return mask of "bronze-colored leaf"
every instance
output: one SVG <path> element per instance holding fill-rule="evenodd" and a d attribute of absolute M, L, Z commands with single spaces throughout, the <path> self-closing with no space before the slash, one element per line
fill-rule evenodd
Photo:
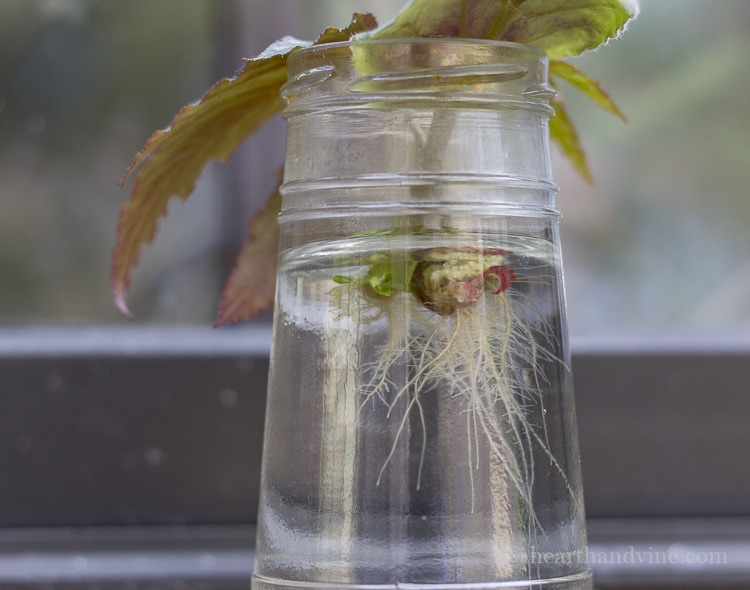
<path fill-rule="evenodd" d="M 124 180 L 140 166 L 130 200 L 122 206 L 118 226 L 111 284 L 116 304 L 125 313 L 129 313 L 124 298 L 130 282 L 130 271 L 137 262 L 142 245 L 152 241 L 156 233 L 159 218 L 166 214 L 168 201 L 174 196 L 185 199 L 192 193 L 196 182 L 206 164 L 212 159 L 227 160 L 241 142 L 261 125 L 282 109 L 279 89 L 286 79 L 285 57 L 278 55 L 259 61 L 248 61 L 236 78 L 223 80 L 211 88 L 199 103 L 182 107 L 168 130 L 154 133 L 126 173 Z"/>
<path fill-rule="evenodd" d="M 251 220 L 248 240 L 241 251 L 234 269 L 222 295 L 215 326 L 249 319 L 259 312 L 270 308 L 273 304 L 275 294 L 279 231 L 277 217 L 280 210 L 281 198 L 277 188 L 265 207 Z M 280 187 L 282 174 L 280 172 L 278 183 Z"/>
<path fill-rule="evenodd" d="M 282 53 L 266 52 L 258 58 L 249 60 L 235 77 L 223 80 L 212 87 L 198 103 L 183 107 L 177 114 L 169 128 L 153 134 L 126 172 L 123 182 L 133 173 L 136 177 L 131 197 L 121 208 L 112 268 L 111 286 L 115 302 L 122 311 L 129 315 L 126 298 L 132 268 L 137 264 L 142 246 L 155 238 L 159 219 L 166 214 L 168 203 L 173 196 L 185 199 L 192 193 L 196 182 L 206 164 L 214 158 L 225 162 L 240 144 L 261 125 L 282 110 L 284 106 L 278 92 L 287 79 L 286 58 L 291 48 L 286 43 Z M 349 39 L 354 34 L 376 26 L 372 15 L 355 15 L 349 26 L 343 30 L 327 29 L 316 43 L 327 43 Z"/>

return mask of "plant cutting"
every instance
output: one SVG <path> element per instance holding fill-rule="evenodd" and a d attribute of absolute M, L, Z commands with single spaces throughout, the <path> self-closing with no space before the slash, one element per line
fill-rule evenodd
<path fill-rule="evenodd" d="M 241 141 L 283 108 L 288 125 L 287 158 L 279 189 L 250 224 L 250 236 L 221 300 L 217 324 L 246 319 L 275 302 L 274 330 L 254 587 L 439 585 L 452 584 L 563 590 L 590 588 L 587 565 L 564 559 L 585 549 L 580 475 L 577 461 L 555 201 L 547 141 L 553 139 L 587 179 L 590 175 L 574 127 L 558 96 L 549 108 L 558 81 L 566 81 L 613 114 L 623 116 L 600 86 L 563 59 L 590 50 L 619 35 L 637 11 L 635 4 L 614 0 L 413 0 L 389 23 L 379 28 L 371 15 L 356 14 L 347 28 L 326 30 L 314 44 L 286 38 L 248 62 L 234 78 L 217 83 L 199 103 L 182 108 L 168 130 L 154 133 L 127 172 L 136 176 L 132 197 L 121 214 L 111 282 L 116 302 L 124 312 L 130 271 L 172 196 L 187 198 L 203 166 L 212 158 L 227 159 Z"/>
<path fill-rule="evenodd" d="M 239 145 L 284 108 L 279 92 L 287 77 L 286 61 L 291 52 L 311 44 L 286 37 L 250 61 L 233 77 L 219 81 L 198 103 L 183 106 L 167 129 L 156 131 L 131 163 L 121 183 L 135 175 L 131 199 L 121 207 L 112 266 L 111 286 L 116 304 L 125 315 L 130 315 L 126 301 L 132 268 L 137 264 L 142 246 L 154 240 L 159 219 L 167 214 L 167 205 L 172 198 L 188 199 L 205 165 L 213 159 L 227 161 Z M 550 59 L 550 72 L 553 88 L 563 81 L 582 92 L 598 106 L 624 120 L 624 116 L 601 86 L 564 59 L 595 49 L 620 35 L 639 10 L 635 0 L 412 0 L 392 22 L 380 28 L 372 15 L 356 13 L 348 27 L 325 30 L 314 44 L 328 44 L 356 38 L 384 39 L 418 37 L 496 39 L 535 46 L 546 52 Z M 273 305 L 278 237 L 275 219 L 281 203 L 275 192 L 265 207 L 251 223 L 248 239 L 222 297 L 216 322 L 217 326 L 248 319 Z M 560 96 L 555 98 L 555 115 L 550 122 L 550 136 L 585 179 L 592 180 L 580 139 Z"/>

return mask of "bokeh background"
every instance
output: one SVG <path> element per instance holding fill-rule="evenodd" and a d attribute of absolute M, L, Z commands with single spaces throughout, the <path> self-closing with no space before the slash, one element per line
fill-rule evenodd
<path fill-rule="evenodd" d="M 109 295 L 109 267 L 118 209 L 132 185 L 117 189 L 121 176 L 152 131 L 166 126 L 180 106 L 198 99 L 213 82 L 241 68 L 242 61 L 284 34 L 313 39 L 326 25 L 344 26 L 354 10 L 373 12 L 384 21 L 403 4 L 393 0 L 1 0 L 0 5 L 0 326 L 133 325 L 116 311 Z M 577 121 L 596 178 L 593 186 L 583 182 L 557 154 L 555 160 L 560 197 L 571 332 L 575 335 L 748 332 L 750 325 L 750 206 L 746 177 L 750 166 L 748 99 L 750 95 L 750 3 L 745 0 L 642 0 L 642 14 L 622 40 L 576 60 L 577 65 L 604 85 L 629 118 L 626 125 L 579 99 L 569 87 L 562 90 Z M 273 122 L 256 142 L 244 146 L 229 165 L 210 165 L 188 203 L 175 203 L 155 246 L 147 248 L 136 274 L 130 300 L 139 324 L 211 324 L 220 290 L 246 229 L 246 218 L 263 201 L 283 154 L 283 123 Z"/>

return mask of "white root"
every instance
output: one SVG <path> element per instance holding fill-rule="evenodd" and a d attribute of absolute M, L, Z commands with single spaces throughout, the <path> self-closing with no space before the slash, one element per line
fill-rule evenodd
<path fill-rule="evenodd" d="M 421 451 L 416 486 L 420 488 L 427 444 L 427 431 L 422 403 L 424 395 L 441 387 L 455 401 L 461 404 L 466 417 L 465 423 L 473 510 L 474 496 L 474 471 L 479 470 L 481 437 L 504 470 L 509 483 L 526 506 L 532 521 L 537 524 L 530 504 L 534 481 L 534 446 L 538 445 L 564 477 L 562 468 L 551 454 L 545 435 L 531 425 L 526 415 L 529 404 L 540 403 L 540 386 L 545 380 L 540 363 L 557 359 L 539 344 L 549 336 L 546 325 L 536 316 L 533 329 L 528 317 L 519 317 L 517 299 L 524 296 L 511 289 L 498 294 L 487 292 L 473 304 L 459 307 L 449 317 L 433 314 L 412 315 L 409 320 L 388 311 L 388 302 L 383 303 L 388 324 L 389 341 L 380 348 L 378 360 L 367 368 L 368 378 L 362 388 L 360 411 L 375 400 L 386 405 L 388 419 L 396 407 L 403 408 L 393 442 L 381 468 L 376 484 L 380 484 L 408 423 L 411 411 L 417 411 L 422 431 Z M 401 380 L 394 379 L 393 368 L 408 367 Z M 403 302 L 393 300 L 394 307 Z"/>

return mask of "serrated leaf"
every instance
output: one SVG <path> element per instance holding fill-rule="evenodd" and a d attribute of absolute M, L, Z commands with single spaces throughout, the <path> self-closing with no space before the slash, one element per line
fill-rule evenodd
<path fill-rule="evenodd" d="M 563 153 L 570 161 L 573 166 L 587 182 L 592 183 L 593 179 L 587 163 L 587 159 L 574 126 L 562 101 L 558 96 L 553 101 L 553 105 L 555 109 L 555 115 L 549 122 L 550 136 L 551 140 L 555 142 Z"/>
<path fill-rule="evenodd" d="M 183 107 L 177 114 L 168 130 L 154 133 L 126 173 L 124 180 L 140 166 L 130 200 L 122 206 L 118 225 L 111 284 L 116 303 L 124 313 L 128 313 L 125 296 L 130 283 L 130 271 L 137 263 L 142 245 L 151 242 L 155 236 L 159 220 L 166 212 L 169 200 L 174 196 L 185 199 L 192 193 L 196 182 L 206 164 L 212 159 L 227 160 L 242 141 L 262 124 L 280 111 L 283 105 L 278 90 L 286 79 L 285 58 L 279 54 L 259 61 L 249 61 L 235 78 L 223 80 L 211 88 L 198 104 Z"/>
<path fill-rule="evenodd" d="M 559 78 L 574 86 L 589 98 L 596 104 L 605 110 L 625 121 L 626 119 L 624 115 L 610 97 L 597 82 L 592 79 L 569 63 L 556 60 L 552 60 L 549 65 L 550 76 L 554 78 Z"/>
<path fill-rule="evenodd" d="M 624 120 L 623 114 L 600 86 L 574 67 L 558 59 L 573 56 L 598 47 L 621 34 L 629 20 L 638 15 L 637 0 L 412 0 L 394 20 L 375 31 L 360 35 L 360 37 L 385 38 L 416 37 L 465 37 L 503 40 L 534 46 L 546 52 L 551 59 L 549 73 L 571 84 L 603 108 Z M 588 182 L 593 181 L 585 156 L 572 121 L 558 98 L 556 104 L 558 114 L 549 122 L 551 138 Z"/>
<path fill-rule="evenodd" d="M 377 38 L 435 37 L 460 37 L 482 39 L 496 39 L 531 45 L 544 50 L 553 59 L 577 55 L 600 46 L 621 33 L 629 20 L 637 15 L 638 9 L 635 0 L 412 0 L 393 20 L 377 30 L 359 36 Z"/>
<path fill-rule="evenodd" d="M 559 95 L 553 102 L 555 109 L 555 115 L 550 122 L 550 139 L 555 142 L 574 167 L 588 183 L 593 183 L 593 178 L 587 163 L 586 157 L 574 125 Z M 625 121 L 625 116 L 599 84 L 569 63 L 556 60 L 551 60 L 549 66 L 550 76 L 552 85 L 556 87 L 556 78 L 564 80 L 579 90 L 596 104 L 605 110 Z"/>
<path fill-rule="evenodd" d="M 518 3 L 518 9 L 500 36 L 502 40 L 528 44 L 544 50 L 552 60 L 579 55 L 586 51 L 596 49 L 611 39 L 617 38 L 624 30 L 629 20 L 637 16 L 638 6 L 635 0 L 523 0 Z"/>
<path fill-rule="evenodd" d="M 277 220 L 281 204 L 281 198 L 278 188 L 281 184 L 281 174 L 279 174 L 278 185 L 265 208 L 255 215 L 250 224 L 249 237 L 241 251 L 234 269 L 223 291 L 215 325 L 219 326 L 248 319 L 254 316 L 259 312 L 270 308 L 273 304 L 275 294 L 277 261 L 279 238 L 279 226 Z"/>
<path fill-rule="evenodd" d="M 283 108 L 278 90 L 286 80 L 286 56 L 303 42 L 285 38 L 248 63 L 235 78 L 221 81 L 210 90 L 199 103 L 185 107 L 178 113 L 169 129 L 154 133 L 127 171 L 124 180 L 137 171 L 133 194 L 121 211 L 113 263 L 112 288 L 117 305 L 128 314 L 125 297 L 130 281 L 130 271 L 137 262 L 141 247 L 154 239 L 159 219 L 166 213 L 168 201 L 173 197 L 188 198 L 204 166 L 211 159 L 227 160 L 240 143 L 264 122 Z M 532 45 L 544 50 L 553 58 L 571 56 L 596 47 L 621 33 L 629 19 L 637 14 L 636 0 L 412 0 L 393 22 L 375 32 L 373 37 L 465 37 L 499 39 Z M 275 282 L 275 252 L 279 234 L 275 217 L 279 198 L 277 194 L 252 223 L 250 240 L 243 250 L 236 270 L 222 298 L 218 324 L 246 318 L 271 304 Z M 557 115 L 550 122 L 550 134 L 586 179 L 591 179 L 576 132 L 564 107 L 558 100 Z M 571 67 L 552 65 L 552 74 L 571 83 L 601 106 L 619 116 L 623 116 L 599 85 Z M 356 15 L 350 26 L 343 30 L 327 29 L 316 43 L 343 41 L 376 27 L 372 15 Z"/>
<path fill-rule="evenodd" d="M 287 79 L 286 58 L 295 45 L 287 40 L 248 62 L 235 77 L 223 80 L 212 87 L 198 103 L 186 106 L 179 110 L 169 129 L 155 132 L 127 170 L 122 182 L 137 171 L 131 199 L 121 207 L 112 267 L 111 286 L 116 305 L 129 316 L 126 300 L 132 268 L 137 264 L 142 246 L 155 238 L 159 219 L 166 214 L 168 202 L 174 196 L 184 200 L 192 193 L 196 182 L 206 164 L 213 159 L 226 161 L 240 144 L 261 125 L 282 110 L 283 103 L 278 92 Z M 373 16 L 356 14 L 348 28 L 340 30 L 330 28 L 323 33 L 316 43 L 325 43 L 347 40 L 354 34 L 377 26 Z"/>

